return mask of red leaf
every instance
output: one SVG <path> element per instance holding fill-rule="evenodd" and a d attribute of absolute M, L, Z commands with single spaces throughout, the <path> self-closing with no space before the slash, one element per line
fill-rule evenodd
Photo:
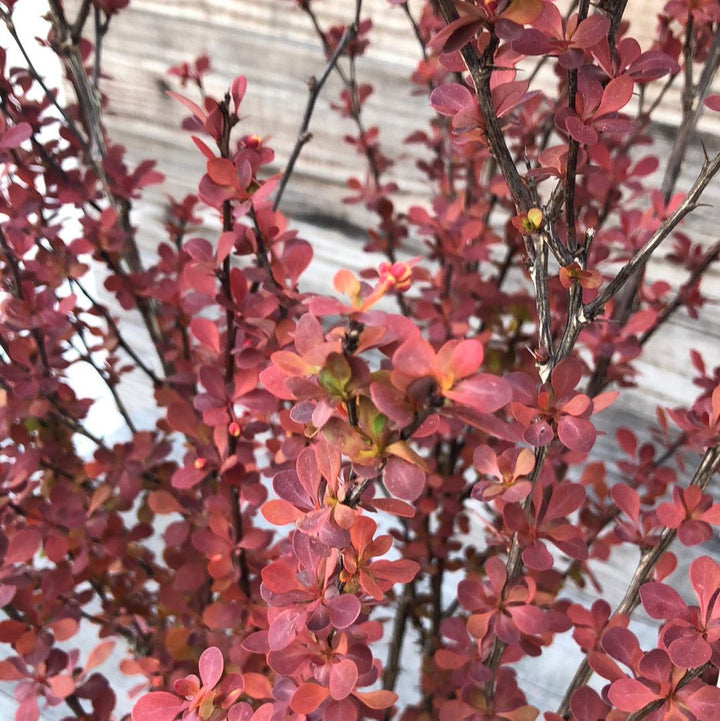
<path fill-rule="evenodd" d="M 563 415 L 558 421 L 558 436 L 560 440 L 568 449 L 585 453 L 591 450 L 595 442 L 598 433 L 592 423 L 588 420 L 567 415 Z"/>
<path fill-rule="evenodd" d="M 484 373 L 478 373 L 471 378 L 462 381 L 451 390 L 444 393 L 446 397 L 477 412 L 484 413 L 493 413 L 508 404 L 512 398 L 512 388 L 506 380 L 498 376 Z"/>
<path fill-rule="evenodd" d="M 397 701 L 398 695 L 393 692 L 385 690 L 377 690 L 379 691 L 363 692 L 357 692 L 354 694 L 356 698 L 370 708 L 375 709 L 385 709 L 390 707 Z"/>
<path fill-rule="evenodd" d="M 447 116 L 453 116 L 461 110 L 473 102 L 473 96 L 470 90 L 465 86 L 455 83 L 440 85 L 430 94 L 430 103 L 435 110 L 442 115 Z"/>
<path fill-rule="evenodd" d="M 303 683 L 296 689 L 291 698 L 290 703 L 290 708 L 297 713 L 307 714 L 316 710 L 320 704 L 329 696 L 329 690 L 326 688 L 313 683 Z"/>
<path fill-rule="evenodd" d="M 690 695 L 685 701 L 685 703 L 690 711 L 696 716 L 699 721 L 717 721 L 718 715 L 718 709 L 720 709 L 720 689 L 716 686 L 705 685 L 701 688 Z"/>
<path fill-rule="evenodd" d="M 707 96 L 704 101 L 705 106 L 714 111 L 720 112 L 720 95 L 716 94 Z"/>
<path fill-rule="evenodd" d="M 641 682 L 634 679 L 624 678 L 613 682 L 608 692 L 608 697 L 612 704 L 622 711 L 629 712 L 637 711 L 658 698 L 657 695 Z"/>
<path fill-rule="evenodd" d="M 199 673 L 205 687 L 212 689 L 219 681 L 222 675 L 224 666 L 224 661 L 222 653 L 217 647 L 209 647 L 201 655 L 198 663 Z"/>
<path fill-rule="evenodd" d="M 21 143 L 30 138 L 32 134 L 32 128 L 30 124 L 26 122 L 21 122 L 10 128 L 5 132 L 0 140 L 0 149 L 13 149 L 19 147 Z"/>
<path fill-rule="evenodd" d="M 166 91 L 167 95 L 181 103 L 199 120 L 204 123 L 207 119 L 207 114 L 195 103 L 191 100 L 172 91 Z"/>
<path fill-rule="evenodd" d="M 151 693 L 139 699 L 133 708 L 131 716 L 133 721 L 173 721 L 180 712 L 183 705 L 183 701 L 173 694 L 161 691 Z"/>
<path fill-rule="evenodd" d="M 412 501 L 418 498 L 422 493 L 425 487 L 426 479 L 425 473 L 419 468 L 402 459 L 395 457 L 390 457 L 387 462 L 383 475 L 383 482 L 388 491 L 393 495 L 402 499 Z"/>
<path fill-rule="evenodd" d="M 589 48 L 597 44 L 603 37 L 607 36 L 610 26 L 610 20 L 604 15 L 598 13 L 588 17 L 580 23 L 572 37 L 572 41 L 573 45 L 583 48 Z"/>
<path fill-rule="evenodd" d="M 33 557 L 39 546 L 42 539 L 42 536 L 39 530 L 34 528 L 25 528 L 12 533 L 9 538 L 8 546 L 4 561 L 5 564 L 24 563 Z"/>
<path fill-rule="evenodd" d="M 101 642 L 101 643 L 94 647 L 88 656 L 84 669 L 85 673 L 105 662 L 112 652 L 116 642 L 112 640 Z"/>
<path fill-rule="evenodd" d="M 718 612 L 716 594 L 718 588 L 720 588 L 720 567 L 714 560 L 707 556 L 703 556 L 692 562 L 689 571 L 690 580 L 699 601 L 700 611 L 700 615 L 702 619 L 707 619 L 710 611 L 710 604 L 714 602 L 715 606 L 715 616 Z"/>
<path fill-rule="evenodd" d="M 619 111 L 629 102 L 632 97 L 634 85 L 633 79 L 627 75 L 622 75 L 611 80 L 605 88 L 603 92 L 602 100 L 594 115 L 598 117 Z"/>
<path fill-rule="evenodd" d="M 202 318 L 193 318 L 190 324 L 190 328 L 193 334 L 200 343 L 217 353 L 221 351 L 219 331 L 216 323 L 208 319 Z"/>
<path fill-rule="evenodd" d="M 329 690 L 331 697 L 335 700 L 341 700 L 346 698 L 352 692 L 358 679 L 358 670 L 356 665 L 351 659 L 343 659 L 338 663 L 333 665 L 330 672 L 329 683 Z"/>
<path fill-rule="evenodd" d="M 656 619 L 683 618 L 687 616 L 687 606 L 678 592 L 669 586 L 659 583 L 653 582 L 649 582 L 642 585 L 639 591 L 643 607 L 650 617 Z"/>

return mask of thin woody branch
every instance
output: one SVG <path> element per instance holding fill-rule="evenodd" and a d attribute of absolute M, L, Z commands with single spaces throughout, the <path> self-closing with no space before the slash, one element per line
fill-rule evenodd
<path fill-rule="evenodd" d="M 639 592 L 640 588 L 650 577 L 657 563 L 661 557 L 671 546 L 677 534 L 676 529 L 666 528 L 661 534 L 656 545 L 642 552 L 636 568 L 622 600 L 613 612 L 611 619 L 621 614 L 630 616 L 640 603 Z M 714 473 L 720 466 L 720 446 L 714 446 L 707 450 L 697 468 L 689 485 L 698 487 L 702 492 L 706 489 Z M 565 718 L 569 718 L 569 705 L 571 697 L 575 690 L 582 686 L 586 685 L 593 672 L 586 657 L 578 668 L 566 692 L 557 713 Z"/>
<path fill-rule="evenodd" d="M 499 166 L 507 184 L 518 212 L 524 213 L 533 206 L 532 196 L 519 174 L 504 138 L 493 102 L 490 87 L 490 79 L 493 69 L 493 58 L 500 41 L 493 33 L 481 58 L 478 58 L 473 46 L 465 45 L 460 51 L 464 64 L 470 73 L 476 92 L 481 113 L 483 118 L 488 145 Z M 447 24 L 459 18 L 452 0 L 438 0 L 437 3 Z"/>
<path fill-rule="evenodd" d="M 632 257 L 595 299 L 584 307 L 581 320 L 585 322 L 599 315 L 608 301 L 615 296 L 632 275 L 645 265 L 653 253 L 665 239 L 689 213 L 695 209 L 703 192 L 720 168 L 720 153 L 712 159 L 708 159 L 704 162 L 700 173 L 681 204 L 662 224 Z"/>
<path fill-rule="evenodd" d="M 293 172 L 297 160 L 305 145 L 312 139 L 312 135 L 309 131 L 309 124 L 322 89 L 331 73 L 336 66 L 340 57 L 349 43 L 356 37 L 358 29 L 357 20 L 346 27 L 342 37 L 328 61 L 322 74 L 319 78 L 311 77 L 308 82 L 309 95 L 301 126 L 298 132 L 297 140 L 288 160 L 286 168 L 281 179 L 273 205 L 273 210 L 278 210 L 283 194 Z"/>

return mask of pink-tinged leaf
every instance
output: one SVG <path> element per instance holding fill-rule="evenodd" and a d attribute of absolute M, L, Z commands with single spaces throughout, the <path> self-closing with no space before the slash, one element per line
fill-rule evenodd
<path fill-rule="evenodd" d="M 627 71 L 636 83 L 650 82 L 668 74 L 675 74 L 679 72 L 680 68 L 679 63 L 666 53 L 658 50 L 654 51 L 652 50 L 644 53 L 634 62 L 630 66 Z"/>
<path fill-rule="evenodd" d="M 367 502 L 367 505 L 384 512 L 404 518 L 413 518 L 416 512 L 414 507 L 409 504 L 397 499 L 385 498 L 376 498 Z"/>
<path fill-rule="evenodd" d="M 548 445 L 554 439 L 554 434 L 551 427 L 546 421 L 542 420 L 542 421 L 532 423 L 523 433 L 523 439 L 532 446 L 540 447 Z"/>
<path fill-rule="evenodd" d="M 390 457 L 386 464 L 383 475 L 383 482 L 388 491 L 393 495 L 404 500 L 413 501 L 421 495 L 425 487 L 426 477 L 424 471 L 402 459 L 395 457 Z"/>
<path fill-rule="evenodd" d="M 614 626 L 606 631 L 602 637 L 602 645 L 606 652 L 619 661 L 630 668 L 634 668 L 642 655 L 639 643 L 636 637 L 630 630 L 618 626 Z"/>
<path fill-rule="evenodd" d="M 558 420 L 558 436 L 560 440 L 568 449 L 585 453 L 590 451 L 594 444 L 597 436 L 597 431 L 593 425 L 589 420 L 565 415 Z"/>
<path fill-rule="evenodd" d="M 510 606 L 507 609 L 516 626 L 522 633 L 530 635 L 536 635 L 541 633 L 545 630 L 545 615 L 543 611 L 536 606 L 528 605 Z"/>
<path fill-rule="evenodd" d="M 587 686 L 584 686 L 577 689 L 572 695 L 570 705 L 571 710 L 576 721 L 596 721 L 599 719 L 605 718 L 610 709 L 608 705 L 604 703 L 596 691 Z"/>
<path fill-rule="evenodd" d="M 603 411 L 615 402 L 619 394 L 619 391 L 609 391 L 607 392 L 601 393 L 592 398 L 593 406 L 593 414 Z"/>
<path fill-rule="evenodd" d="M 25 676 L 14 664 L 7 660 L 0 661 L 0 680 L 5 681 L 15 681 L 22 680 Z"/>
<path fill-rule="evenodd" d="M 191 136 L 192 140 L 196 146 L 207 159 L 211 159 L 216 157 L 212 151 L 204 141 L 199 138 L 195 136 Z"/>
<path fill-rule="evenodd" d="M 710 604 L 714 602 L 717 614 L 717 607 L 718 601 L 715 596 L 718 588 L 720 588 L 720 567 L 714 560 L 707 556 L 702 556 L 694 561 L 691 565 L 689 571 L 690 580 L 698 599 L 700 608 L 700 615 L 702 619 L 709 619 Z"/>
<path fill-rule="evenodd" d="M 264 518 L 271 524 L 280 526 L 293 523 L 302 516 L 302 512 L 286 500 L 282 499 L 271 499 L 262 506 L 261 511 Z"/>
<path fill-rule="evenodd" d="M 669 679 L 672 672 L 672 665 L 666 652 L 664 649 L 657 648 L 649 651 L 643 654 L 637 664 L 637 674 L 654 683 L 661 687 Z"/>
<path fill-rule="evenodd" d="M 222 653 L 217 647 L 209 647 L 201 655 L 198 663 L 199 673 L 205 687 L 210 688 L 214 688 L 219 681 L 222 675 L 224 667 L 224 661 Z"/>
<path fill-rule="evenodd" d="M 480 28 L 481 24 L 477 16 L 473 14 L 469 14 L 452 22 L 433 36 L 428 44 L 428 48 L 434 52 L 439 52 L 451 53 L 461 48 L 474 37 Z"/>
<path fill-rule="evenodd" d="M 705 685 L 690 695 L 685 701 L 686 707 L 697 717 L 698 721 L 717 721 L 720 707 L 720 689 L 716 686 Z"/>
<path fill-rule="evenodd" d="M 446 397 L 477 412 L 484 413 L 493 413 L 508 404 L 512 398 L 512 388 L 506 380 L 498 376 L 484 373 L 478 373 L 471 378 L 462 381 L 451 390 L 444 393 Z"/>
<path fill-rule="evenodd" d="M 682 544 L 689 547 L 698 545 L 711 540 L 713 536 L 712 528 L 707 524 L 702 521 L 694 520 L 685 520 L 678 528 L 678 538 Z"/>
<path fill-rule="evenodd" d="M 105 662 L 112 652 L 115 646 L 115 641 L 111 640 L 102 642 L 94 647 L 88 656 L 84 669 L 85 673 Z"/>
<path fill-rule="evenodd" d="M 331 697 L 335 700 L 341 700 L 346 698 L 352 692 L 358 679 L 358 670 L 356 665 L 351 659 L 344 659 L 333 665 L 330 672 L 329 683 L 329 690 Z"/>
<path fill-rule="evenodd" d="M 247 88 L 247 78 L 244 76 L 237 76 L 232 82 L 230 89 L 235 111 L 236 113 L 245 95 Z"/>
<path fill-rule="evenodd" d="M 225 158 L 217 158 L 217 157 L 207 161 L 206 168 L 208 174 L 212 181 L 222 186 L 233 186 L 238 182 L 237 171 L 232 162 Z"/>
<path fill-rule="evenodd" d="M 207 474 L 206 470 L 197 469 L 192 467 L 184 467 L 177 470 L 172 476 L 171 483 L 173 487 L 182 490 L 190 489 L 195 486 L 203 480 Z"/>
<path fill-rule="evenodd" d="M 447 116 L 453 116 L 461 110 L 473 102 L 473 96 L 470 90 L 465 86 L 455 83 L 451 83 L 442 85 L 434 89 L 430 96 L 430 103 L 435 110 L 442 115 Z"/>
<path fill-rule="evenodd" d="M 161 691 L 159 692 L 154 692 L 140 698 L 133 708 L 131 716 L 133 721 L 173 721 L 180 712 L 183 706 L 183 701 L 173 694 Z"/>
<path fill-rule="evenodd" d="M 208 319 L 202 318 L 193 318 L 190 324 L 191 331 L 200 343 L 218 354 L 221 350 L 220 345 L 220 338 L 218 328 L 216 323 Z"/>
<path fill-rule="evenodd" d="M 360 283 L 354 274 L 350 271 L 346 269 L 340 269 L 335 275 L 333 281 L 333 286 L 336 291 L 345 295 L 351 298 L 355 297 L 359 293 L 360 287 Z"/>
<path fill-rule="evenodd" d="M 475 372 L 481 366 L 484 356 L 484 347 L 479 341 L 472 339 L 462 340 L 452 348 L 452 353 L 449 365 L 455 378 L 458 379 L 464 378 Z M 438 355 L 438 361 L 444 360 L 443 354 L 444 346 Z"/>
<path fill-rule="evenodd" d="M 329 695 L 329 690 L 326 688 L 313 683 L 303 683 L 294 692 L 290 700 L 290 708 L 297 713 L 307 714 L 316 710 Z"/>
<path fill-rule="evenodd" d="M 540 541 L 535 541 L 532 545 L 524 549 L 522 553 L 522 559 L 526 566 L 532 570 L 543 571 L 551 569 L 554 563 L 552 555 L 548 551 L 544 544 Z"/>
<path fill-rule="evenodd" d="M 445 670 L 456 670 L 463 667 L 469 660 L 467 655 L 459 653 L 446 649 L 441 648 L 436 651 L 433 658 L 434 664 L 439 668 Z"/>
<path fill-rule="evenodd" d="M 360 702 L 372 709 L 382 710 L 390 707 L 398 700 L 398 695 L 394 692 L 383 690 L 366 692 L 356 692 L 354 695 Z"/>
<path fill-rule="evenodd" d="M 75 691 L 75 682 L 70 676 L 62 675 L 58 675 L 48 679 L 48 685 L 54 695 L 60 698 L 65 698 L 70 695 Z"/>
<path fill-rule="evenodd" d="M 658 520 L 663 526 L 670 528 L 676 528 L 686 519 L 686 513 L 684 508 L 679 505 L 674 503 L 665 502 L 658 505 L 656 512 Z"/>
<path fill-rule="evenodd" d="M 639 591 L 643 607 L 650 617 L 655 619 L 686 618 L 688 609 L 686 604 L 678 592 L 669 586 L 659 583 L 653 582 L 649 582 L 642 585 Z"/>
<path fill-rule="evenodd" d="M 0 149 L 14 149 L 19 147 L 23 142 L 31 137 L 32 133 L 32 128 L 30 124 L 26 122 L 21 122 L 6 131 L 0 140 Z"/>
<path fill-rule="evenodd" d="M 207 120 L 207 115 L 203 109 L 191 100 L 172 91 L 166 91 L 167 95 L 181 103 L 196 117 L 203 123 Z"/>
<path fill-rule="evenodd" d="M 619 111 L 629 102 L 632 97 L 634 87 L 634 83 L 631 77 L 627 75 L 622 75 L 611 80 L 605 88 L 603 92 L 602 100 L 594 115 L 598 117 Z"/>
<path fill-rule="evenodd" d="M 331 623 L 333 627 L 341 630 L 349 627 L 356 621 L 362 608 L 359 599 L 353 594 L 343 594 L 327 602 L 327 606 Z"/>
<path fill-rule="evenodd" d="M 6 554 L 5 553 L 4 564 L 24 563 L 33 557 L 37 550 L 42 540 L 42 535 L 38 529 L 32 528 L 26 528 L 15 532 L 10 536 Z"/>
<path fill-rule="evenodd" d="M 706 97 L 704 101 L 705 106 L 714 111 L 720 112 L 720 94 L 714 94 Z"/>
<path fill-rule="evenodd" d="M 17 591 L 16 587 L 11 585 L 0 585 L 0 607 L 4 606 L 10 603 L 14 597 Z M 58 560 L 55 562 L 59 562 L 59 558 Z M 64 551 L 62 555 L 64 556 Z M 56 560 L 52 559 L 54 561 Z"/>
<path fill-rule="evenodd" d="M 551 376 L 551 384 L 556 396 L 560 397 L 568 395 L 572 392 L 581 380 L 583 371 L 582 364 L 577 358 L 572 357 L 562 360 L 553 370 Z"/>
<path fill-rule="evenodd" d="M 572 37 L 572 42 L 575 46 L 583 48 L 589 48 L 595 45 L 607 35 L 610 28 L 610 20 L 604 15 L 598 13 L 588 17 L 580 23 Z"/>
<path fill-rule="evenodd" d="M 637 711 L 653 701 L 657 700 L 658 696 L 646 686 L 639 681 L 634 679 L 624 678 L 613 682 L 608 692 L 608 697 L 612 704 L 620 710 L 627 712 L 632 712 Z"/>
<path fill-rule="evenodd" d="M 597 133 L 592 127 L 585 125 L 579 117 L 575 115 L 569 115 L 565 120 L 565 128 L 570 136 L 580 144 L 591 147 L 597 144 L 599 139 Z"/>
<path fill-rule="evenodd" d="M 417 575 L 420 569 L 419 563 L 407 559 L 397 560 L 398 561 L 379 560 L 372 563 L 371 568 L 372 572 L 379 578 L 391 581 L 393 583 L 399 583 L 406 584 L 411 582 Z"/>
<path fill-rule="evenodd" d="M 677 639 L 669 644 L 667 651 L 671 661 L 676 667 L 689 669 L 698 667 L 703 665 L 710 660 L 712 653 L 711 647 L 702 637 L 696 636 L 689 636 Z"/>
<path fill-rule="evenodd" d="M 586 492 L 582 485 L 567 482 L 553 486 L 552 495 L 545 516 L 545 520 L 552 520 L 565 517 L 577 510 L 582 504 L 586 496 Z"/>
<path fill-rule="evenodd" d="M 489 447 L 485 445 L 480 445 L 475 448 L 473 456 L 473 465 L 480 473 L 499 478 L 501 475 L 498 466 L 497 457 L 494 451 Z"/>
<path fill-rule="evenodd" d="M 610 494 L 614 502 L 622 512 L 637 524 L 639 518 L 640 504 L 639 497 L 636 491 L 624 483 L 619 483 L 611 487 Z"/>

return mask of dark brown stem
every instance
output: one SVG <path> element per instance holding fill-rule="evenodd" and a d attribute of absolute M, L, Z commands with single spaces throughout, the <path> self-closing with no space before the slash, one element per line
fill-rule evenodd
<path fill-rule="evenodd" d="M 320 78 L 311 77 L 308 82 L 309 96 L 301 125 L 297 135 L 297 140 L 291 153 L 285 170 L 281 179 L 273 206 L 273 210 L 278 210 L 282 197 L 303 147 L 312 139 L 312 135 L 309 131 L 309 126 L 315 107 L 316 102 L 325 83 L 333 70 L 336 66 L 341 55 L 349 43 L 356 37 L 358 28 L 357 23 L 355 22 L 346 27 L 341 39 L 328 61 Z"/>
<path fill-rule="evenodd" d="M 533 199 L 518 171 L 506 143 L 495 109 L 490 89 L 490 79 L 493 69 L 493 58 L 500 41 L 493 33 L 481 58 L 478 58 L 475 49 L 470 45 L 466 45 L 460 50 L 463 61 L 471 76 L 485 127 L 485 136 L 491 152 L 498 164 L 507 184 L 518 212 L 525 213 L 533 206 Z M 450 0 L 436 0 L 446 23 L 449 24 L 458 18 L 454 3 Z"/>
<path fill-rule="evenodd" d="M 685 302 L 686 295 L 705 272 L 720 256 L 720 241 L 716 241 L 705 254 L 700 262 L 693 270 L 689 277 L 681 287 L 673 298 L 660 312 L 654 325 L 642 334 L 638 340 L 640 345 L 644 345 L 662 326 Z"/>
<path fill-rule="evenodd" d="M 688 19 L 684 49 L 684 60 L 685 82 L 682 96 L 683 110 L 683 117 L 677 132 L 662 184 L 662 191 L 666 204 L 672 196 L 687 151 L 687 147 L 704 108 L 703 102 L 710 88 L 720 61 L 720 24 L 716 30 L 710 51 L 697 84 L 693 84 L 692 66 L 695 53 L 694 30 L 692 15 Z"/>

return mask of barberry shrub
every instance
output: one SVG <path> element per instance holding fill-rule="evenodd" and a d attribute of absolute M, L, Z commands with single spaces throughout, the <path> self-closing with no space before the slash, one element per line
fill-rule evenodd
<path fill-rule="evenodd" d="M 692 598 L 678 594 L 673 542 L 695 548 L 713 538 L 720 515 L 710 484 L 720 462 L 720 369 L 688 347 L 697 396 L 682 408 L 658 408 L 655 428 L 606 428 L 614 459 L 594 456 L 598 416 L 634 381 L 645 344 L 678 312 L 697 317 L 704 303 L 701 282 L 720 250 L 678 230 L 720 167 L 720 156 L 706 157 L 690 189 L 675 190 L 699 115 L 720 110 L 710 85 L 720 57 L 720 4 L 715 0 L 673 0 L 658 8 L 657 38 L 643 48 L 623 19 L 624 1 L 561 5 L 548 0 L 441 0 L 416 6 L 392 0 L 418 41 L 419 62 L 410 82 L 435 111 L 427 128 L 408 125 L 406 153 L 414 153 L 429 190 L 424 204 L 400 209 L 380 129 L 364 122 L 363 108 L 374 87 L 359 79 L 373 27 L 358 3 L 345 26 L 325 27 L 310 0 L 287 4 L 287 13 L 307 13 L 327 60 L 311 83 L 296 146 L 273 176 L 274 153 L 242 108 L 248 82 L 239 75 L 219 99 L 206 92 L 208 56 L 170 69 L 171 92 L 188 134 L 187 153 L 201 153 L 207 170 L 185 197 L 167 202 L 167 238 L 150 258 L 140 255 L 145 229 L 132 220 L 147 186 L 163 181 L 150 159 L 132 167 L 103 128 L 101 41 L 129 0 L 48 1 L 49 33 L 39 41 L 54 51 L 67 76 L 64 97 L 33 63 L 13 22 L 14 0 L 1 0 L 0 15 L 25 65 L 11 67 L 0 49 L 1 466 L 0 679 L 15 683 L 16 721 L 35 721 L 47 705 L 78 721 L 107 721 L 131 710 L 132 721 L 480 720 L 529 721 L 715 720 L 720 717 L 720 563 L 697 552 L 688 570 Z M 347 137 L 363 169 L 348 181 L 352 201 L 367 209 L 367 250 L 384 254 L 386 261 L 359 274 L 338 266 L 332 295 L 302 292 L 313 250 L 278 210 L 316 114 L 328 112 L 322 89 L 332 73 L 343 83 L 331 106 L 355 131 Z M 543 651 L 571 634 L 565 696 L 556 710 L 532 706 L 516 673 L 516 663 Z M 615 608 L 601 598 L 588 607 L 568 597 L 624 546 L 637 550 L 625 595 Z M 663 163 L 652 152 L 653 122 L 662 97 L 681 87 L 683 126 Z M 111 444 L 102 425 L 91 424 L 83 380 L 89 373 L 102 380 L 124 426 L 124 437 Z M 100 671 L 117 639 L 126 645 L 119 671 L 139 678 L 131 701 L 116 697 L 111 680 Z M 142 377 L 157 407 L 157 420 L 137 420 L 125 377 Z M 645 275 L 650 257 L 662 255 L 687 276 L 679 288 Z M 658 624 L 655 644 L 641 646 L 630 617 L 639 605 Z M 101 641 L 88 653 L 77 648 L 77 631 L 94 626 Z M 134 318 L 145 326 L 151 353 L 127 330 Z"/>

